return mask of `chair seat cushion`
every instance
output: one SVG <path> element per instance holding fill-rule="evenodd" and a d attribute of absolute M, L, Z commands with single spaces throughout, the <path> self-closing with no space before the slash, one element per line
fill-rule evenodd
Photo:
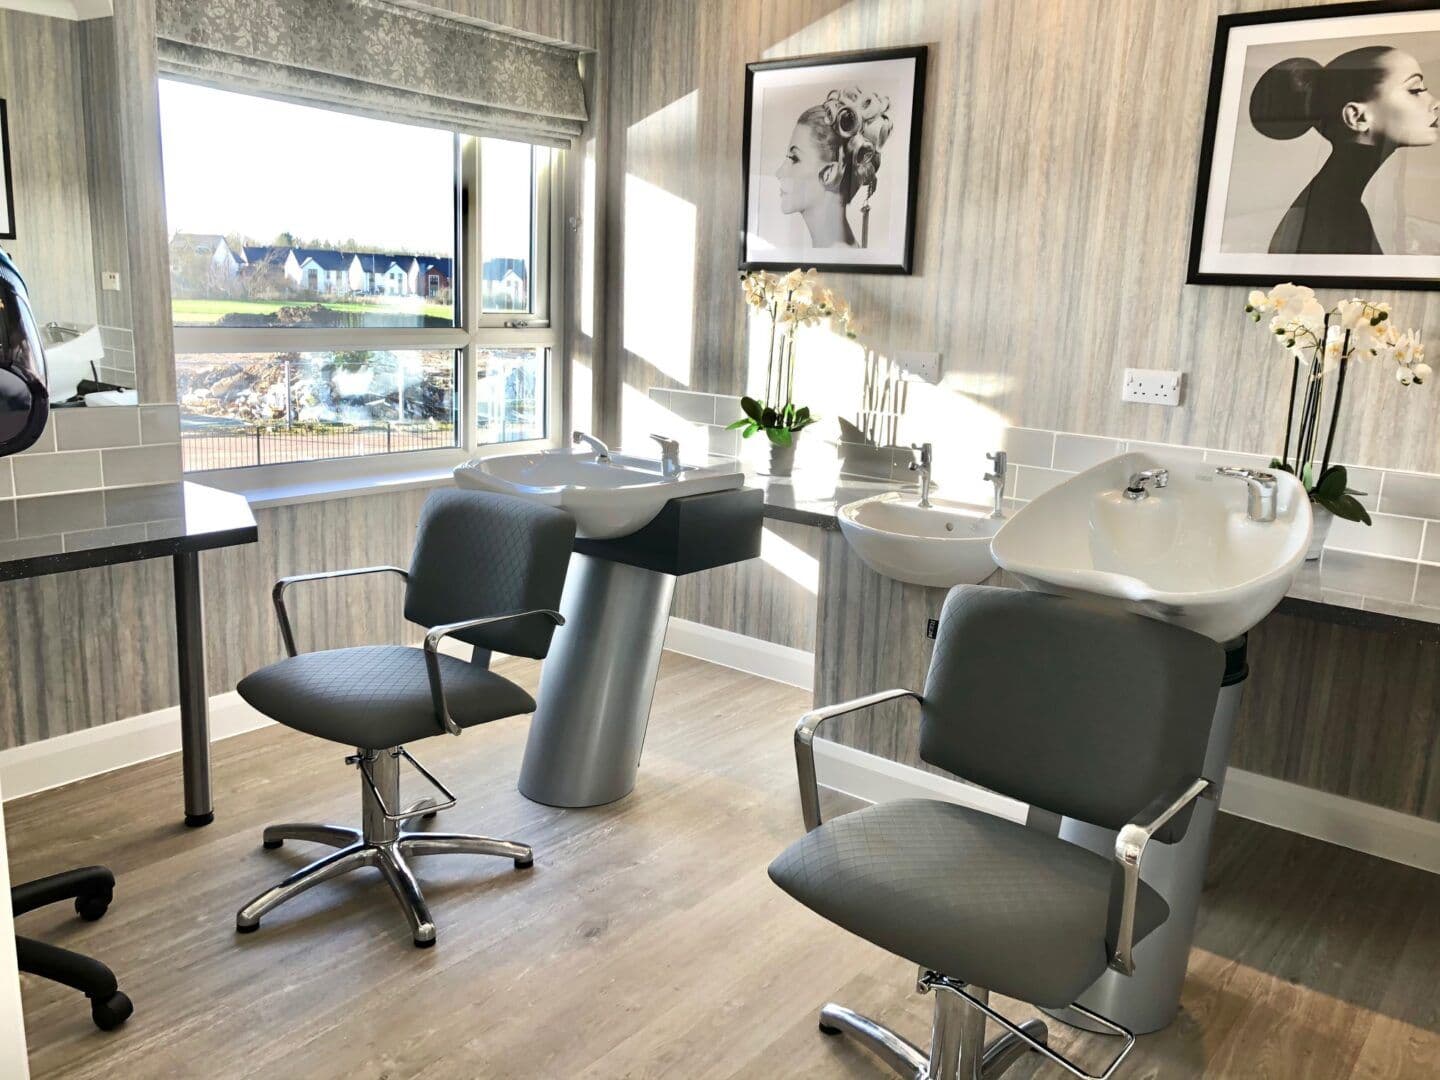
<path fill-rule="evenodd" d="M 384 749 L 445 732 L 434 708 L 423 649 L 400 646 L 366 646 L 300 654 L 259 669 L 242 679 L 236 689 L 245 701 L 272 719 L 302 732 L 363 749 Z M 535 711 L 535 701 L 524 689 L 483 667 L 443 654 L 438 657 L 449 712 L 458 725 L 467 727 L 506 717 Z"/>
<path fill-rule="evenodd" d="M 786 849 L 769 867 L 770 877 L 791 896 L 834 923 L 918 965 L 1004 995 L 1049 1008 L 1068 1005 L 1107 968 L 1110 950 L 1106 937 L 1112 861 L 1040 831 L 975 810 L 935 800 L 902 800 L 877 804 L 822 824 Z M 1136 941 L 1159 926 L 1169 914 L 1164 899 L 1142 882 L 1137 912 Z"/>

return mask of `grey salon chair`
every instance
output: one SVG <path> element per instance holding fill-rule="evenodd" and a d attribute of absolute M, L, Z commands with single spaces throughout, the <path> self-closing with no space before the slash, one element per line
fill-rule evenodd
<path fill-rule="evenodd" d="M 1163 923 L 1169 912 L 1163 899 L 1139 878 L 1146 843 L 1182 839 L 1193 802 L 1214 790 L 1200 772 L 1225 662 L 1220 645 L 1191 631 L 1128 614 L 1098 610 L 1076 600 L 1010 589 L 961 586 L 946 597 L 924 693 L 895 689 L 815 711 L 801 719 L 795 738 L 806 834 L 771 863 L 770 877 L 795 899 L 840 926 L 920 966 L 917 990 L 936 993 L 929 1055 L 878 1023 L 833 1003 L 820 1010 L 820 1031 L 854 1036 L 903 1077 L 946 1079 L 994 1077 L 1030 1050 L 1043 1054 L 1076 1076 L 1094 1078 L 1047 1045 L 1047 1028 L 1039 1019 L 1016 1024 L 989 1006 L 990 991 L 1051 1009 L 1067 1006 L 1126 1041 L 1101 1077 L 1110 1077 L 1133 1045 L 1132 1033 L 1074 1002 L 1108 966 L 1132 975 L 1134 945 Z M 918 798 L 880 804 L 821 823 L 811 741 L 828 719 L 906 697 L 920 704 L 920 756 L 928 763 L 1040 809 L 1119 831 L 1113 862 L 1038 829 L 949 803 Z M 985 1046 L 985 1017 L 998 1021 L 1006 1033 Z"/>
<path fill-rule="evenodd" d="M 401 903 L 418 948 L 434 945 L 435 925 L 407 859 L 414 856 L 455 853 L 506 856 L 520 869 L 533 865 L 533 850 L 520 842 L 457 834 L 405 831 L 405 823 L 453 807 L 457 799 L 408 753 L 405 744 L 535 710 L 535 702 L 524 689 L 487 669 L 491 650 L 538 659 L 546 656 L 555 627 L 564 623 L 558 610 L 576 526 L 567 513 L 510 497 L 474 491 L 440 490 L 429 496 L 422 510 L 410 570 L 387 566 L 298 575 L 277 581 L 272 593 L 288 658 L 248 675 L 236 687 L 243 700 L 283 725 L 357 749 L 346 761 L 357 766 L 361 777 L 361 829 L 308 823 L 269 825 L 262 834 L 266 849 L 297 839 L 339 849 L 293 874 L 239 909 L 236 930 L 251 933 L 267 913 L 317 884 L 361 867 L 377 867 Z M 427 629 L 423 647 L 367 646 L 298 654 L 284 600 L 286 590 L 295 583 L 374 573 L 393 573 L 405 579 L 404 616 Z M 399 794 L 400 761 L 409 762 L 438 793 L 402 809 Z M 448 637 L 476 647 L 470 663 L 438 651 L 441 640 Z"/>

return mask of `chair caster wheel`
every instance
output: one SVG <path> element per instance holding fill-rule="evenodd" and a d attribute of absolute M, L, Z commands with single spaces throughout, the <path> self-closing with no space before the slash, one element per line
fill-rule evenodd
<path fill-rule="evenodd" d="M 86 894 L 76 897 L 74 904 L 76 913 L 83 919 L 87 921 L 96 921 L 105 915 L 113 898 L 113 892 L 107 892 Z"/>
<path fill-rule="evenodd" d="M 236 932 L 242 934 L 247 934 L 256 932 L 259 928 L 258 922 L 252 925 L 244 925 L 237 922 L 236 928 Z"/>
<path fill-rule="evenodd" d="M 101 1031 L 109 1031 L 118 1027 L 128 1019 L 134 1011 L 132 1002 L 124 993 L 117 990 L 107 1001 L 92 1000 L 92 1020 Z"/>
<path fill-rule="evenodd" d="M 434 947 L 436 940 L 434 937 L 427 939 L 413 939 L 413 943 L 416 948 L 422 949 Z"/>
<path fill-rule="evenodd" d="M 522 859 L 518 858 L 514 859 L 514 865 L 516 869 L 528 869 L 533 868 L 534 863 L 533 856 Z"/>
<path fill-rule="evenodd" d="M 827 1024 L 822 1020 L 818 1024 L 818 1028 L 820 1032 L 828 1036 L 836 1036 L 842 1033 L 839 1027 L 832 1026 Z"/>
<path fill-rule="evenodd" d="M 262 841 L 262 848 L 269 850 L 273 850 L 282 847 L 283 843 L 283 839 L 266 839 Z"/>

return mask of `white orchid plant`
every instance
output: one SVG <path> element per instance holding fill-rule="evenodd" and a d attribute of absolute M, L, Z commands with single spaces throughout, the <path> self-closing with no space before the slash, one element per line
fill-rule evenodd
<path fill-rule="evenodd" d="M 1393 365 L 1394 376 L 1403 386 L 1422 385 L 1432 373 L 1424 358 L 1424 346 L 1416 330 L 1397 331 L 1390 319 L 1390 305 L 1359 298 L 1343 299 L 1327 310 L 1309 288 L 1285 282 L 1268 292 L 1251 291 L 1244 310 L 1257 323 L 1269 314 L 1269 328 L 1292 358 L 1293 370 L 1282 453 L 1270 466 L 1299 476 L 1312 500 L 1338 517 L 1370 525 L 1371 519 L 1348 485 L 1346 467 L 1330 463 L 1348 367 L 1354 361 L 1370 360 Z M 1334 395 L 1318 472 L 1315 467 L 1315 453 L 1320 429 L 1325 375 L 1336 371 Z M 1297 431 L 1296 396 L 1301 394 Z"/>
<path fill-rule="evenodd" d="M 816 421 L 808 407 L 797 407 L 793 401 L 795 366 L 795 335 L 799 327 L 816 325 L 823 321 L 848 338 L 856 338 L 849 305 L 830 289 L 819 286 L 817 271 L 796 269 L 782 275 L 757 270 L 742 274 L 741 287 L 746 304 L 769 315 L 770 343 L 763 400 L 747 396 L 740 399 L 744 416 L 728 426 L 730 430 L 741 430 L 745 439 L 761 431 L 777 446 L 791 446 L 797 433 Z"/>

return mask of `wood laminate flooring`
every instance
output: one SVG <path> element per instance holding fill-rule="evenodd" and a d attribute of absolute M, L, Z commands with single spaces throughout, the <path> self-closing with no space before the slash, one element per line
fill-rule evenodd
<path fill-rule="evenodd" d="M 436 948 L 417 951 L 389 890 L 368 870 L 320 887 L 268 917 L 256 935 L 236 936 L 232 920 L 237 906 L 322 850 L 297 843 L 262 851 L 260 827 L 280 820 L 358 821 L 358 778 L 338 747 L 275 726 L 215 746 L 216 824 L 196 831 L 180 825 L 179 761 L 166 758 L 11 803 L 5 814 L 14 880 L 103 861 L 119 882 L 111 913 L 89 925 L 62 906 L 24 916 L 22 932 L 91 953 L 115 967 L 137 1013 L 119 1032 L 99 1034 L 80 995 L 26 975 L 22 980 L 33 1073 L 38 1078 L 360 1078 L 881 1077 L 889 1074 L 856 1045 L 816 1033 L 816 1008 L 827 999 L 844 1002 L 925 1043 L 931 1002 L 913 993 L 914 968 L 810 914 L 768 882 L 765 866 L 801 830 L 789 733 L 809 694 L 678 655 L 665 654 L 638 788 L 612 807 L 570 812 L 534 805 L 514 790 L 527 721 L 506 721 L 414 748 L 462 797 L 440 827 L 522 839 L 536 847 L 535 869 L 517 873 L 508 860 L 446 856 L 415 861 L 439 928 Z M 1140 1039 L 1125 1077 L 1383 1078 L 1440 1077 L 1440 878 L 1221 815 L 1182 1014 L 1167 1031 Z M 1114 1044 L 1060 1028 L 1059 1040 L 1098 1064 Z M 1060 1077 L 1062 1072 L 1032 1055 L 1006 1077 Z M 508 660 L 501 670 L 534 688 L 536 665 Z"/>

